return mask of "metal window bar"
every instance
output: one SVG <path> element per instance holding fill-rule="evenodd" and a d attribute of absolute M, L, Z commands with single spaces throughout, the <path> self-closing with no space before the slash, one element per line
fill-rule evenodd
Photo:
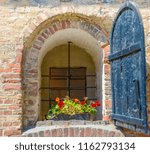
<path fill-rule="evenodd" d="M 95 89 L 98 87 L 94 86 L 89 86 L 88 88 L 87 83 L 87 78 L 92 78 L 92 77 L 96 78 L 96 74 L 88 74 L 87 76 L 86 72 L 86 68 L 84 67 L 71 67 L 70 52 L 70 46 L 71 42 L 68 42 L 68 67 L 60 68 L 51 67 L 49 70 L 49 75 L 42 75 L 42 78 L 49 78 L 49 86 L 47 87 L 41 87 L 41 90 L 49 90 L 49 100 L 45 99 L 47 100 L 42 99 L 41 101 L 43 102 L 47 102 L 48 100 L 50 108 L 51 106 L 51 102 L 55 101 L 56 100 L 52 99 L 51 94 L 54 89 L 56 91 L 67 90 L 67 95 L 70 97 L 71 90 L 84 90 L 84 94 L 86 98 L 87 96 L 87 90 L 90 89 Z M 51 81 L 54 80 L 67 80 L 67 86 L 63 87 L 52 87 L 51 85 Z M 56 69 L 64 69 L 66 70 L 67 68 L 67 75 L 53 75 L 52 72 L 52 68 L 54 71 L 54 69 L 58 70 Z M 83 80 L 84 82 L 84 86 L 79 87 L 75 87 L 71 86 L 71 80 Z M 85 74 L 83 75 L 71 75 L 71 70 L 76 69 L 82 69 L 80 68 L 85 69 Z M 97 98 L 89 98 L 89 100 L 97 100 Z"/>

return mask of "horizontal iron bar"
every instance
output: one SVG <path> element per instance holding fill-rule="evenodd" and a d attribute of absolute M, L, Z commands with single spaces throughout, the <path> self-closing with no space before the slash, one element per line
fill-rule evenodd
<path fill-rule="evenodd" d="M 43 102 L 46 102 L 49 101 L 47 102 L 52 101 L 56 101 L 54 100 L 40 100 Z M 93 98 L 87 100 L 98 100 L 95 98 L 91 99 Z M 83 99 L 79 101 L 84 101 L 84 99 Z"/>
<path fill-rule="evenodd" d="M 123 115 L 113 114 L 111 114 L 111 118 L 115 120 L 117 120 L 122 122 L 131 124 L 141 126 L 145 125 L 144 124 L 144 120 L 132 117 L 128 117 Z"/>
<path fill-rule="evenodd" d="M 110 62 L 111 61 L 124 57 L 134 53 L 140 51 L 141 49 L 140 43 L 136 43 L 138 44 L 135 44 L 131 46 L 130 47 L 115 53 L 110 55 L 109 58 Z"/>
<path fill-rule="evenodd" d="M 68 80 L 68 78 L 50 78 L 50 80 Z M 72 78 L 69 80 L 85 80 L 85 78 Z"/>
<path fill-rule="evenodd" d="M 54 90 L 52 89 L 59 90 L 64 90 L 68 88 L 69 87 L 50 87 L 52 88 L 46 87 L 42 87 L 39 89 L 50 89 Z M 70 86 L 70 90 L 79 90 L 77 89 L 82 90 L 83 89 L 84 91 L 85 88 L 88 89 L 94 89 L 95 88 L 96 90 L 96 87 L 73 87 L 72 89 Z"/>
<path fill-rule="evenodd" d="M 95 74 L 91 75 L 75 75 L 77 76 L 73 75 L 69 75 L 71 76 L 65 75 L 42 75 L 42 77 L 52 77 L 50 78 L 55 77 L 56 78 L 57 77 L 58 78 L 67 77 L 65 78 L 70 77 L 74 77 L 72 78 L 78 77 L 76 78 L 81 77 L 95 77 L 97 75 Z"/>

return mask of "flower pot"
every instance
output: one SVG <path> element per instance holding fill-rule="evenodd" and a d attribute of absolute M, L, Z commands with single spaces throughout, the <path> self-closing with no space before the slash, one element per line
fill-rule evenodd
<path fill-rule="evenodd" d="M 51 119 L 49 120 L 56 120 L 58 121 L 63 120 L 61 121 L 66 120 L 89 120 L 90 116 L 90 114 L 86 113 L 81 114 L 70 115 L 66 114 L 61 114 L 57 115 Z"/>

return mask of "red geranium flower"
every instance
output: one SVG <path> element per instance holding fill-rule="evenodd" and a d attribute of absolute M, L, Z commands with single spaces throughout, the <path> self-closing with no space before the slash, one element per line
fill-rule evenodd
<path fill-rule="evenodd" d="M 91 106 L 94 108 L 96 108 L 96 104 L 95 103 L 91 103 Z"/>
<path fill-rule="evenodd" d="M 101 106 L 101 103 L 98 101 L 96 101 L 96 106 Z"/>
<path fill-rule="evenodd" d="M 85 102 L 83 101 L 79 102 L 82 104 L 80 105 L 85 105 Z"/>
<path fill-rule="evenodd" d="M 62 101 L 61 100 L 58 104 L 58 105 L 61 110 L 64 105 L 64 102 Z"/>

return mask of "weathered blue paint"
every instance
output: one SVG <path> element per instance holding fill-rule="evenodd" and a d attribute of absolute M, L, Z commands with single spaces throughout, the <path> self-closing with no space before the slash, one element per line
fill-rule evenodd
<path fill-rule="evenodd" d="M 114 22 L 110 40 L 111 44 L 111 52 L 109 57 L 111 64 L 111 69 L 112 93 L 113 105 L 112 118 L 116 123 L 119 127 L 119 122 L 123 122 L 127 128 L 131 129 L 142 128 L 146 133 L 148 126 L 147 117 L 146 94 L 146 70 L 145 53 L 144 30 L 142 20 L 139 12 L 137 8 L 133 3 L 128 1 L 123 5 L 119 11 L 117 16 Z"/>

